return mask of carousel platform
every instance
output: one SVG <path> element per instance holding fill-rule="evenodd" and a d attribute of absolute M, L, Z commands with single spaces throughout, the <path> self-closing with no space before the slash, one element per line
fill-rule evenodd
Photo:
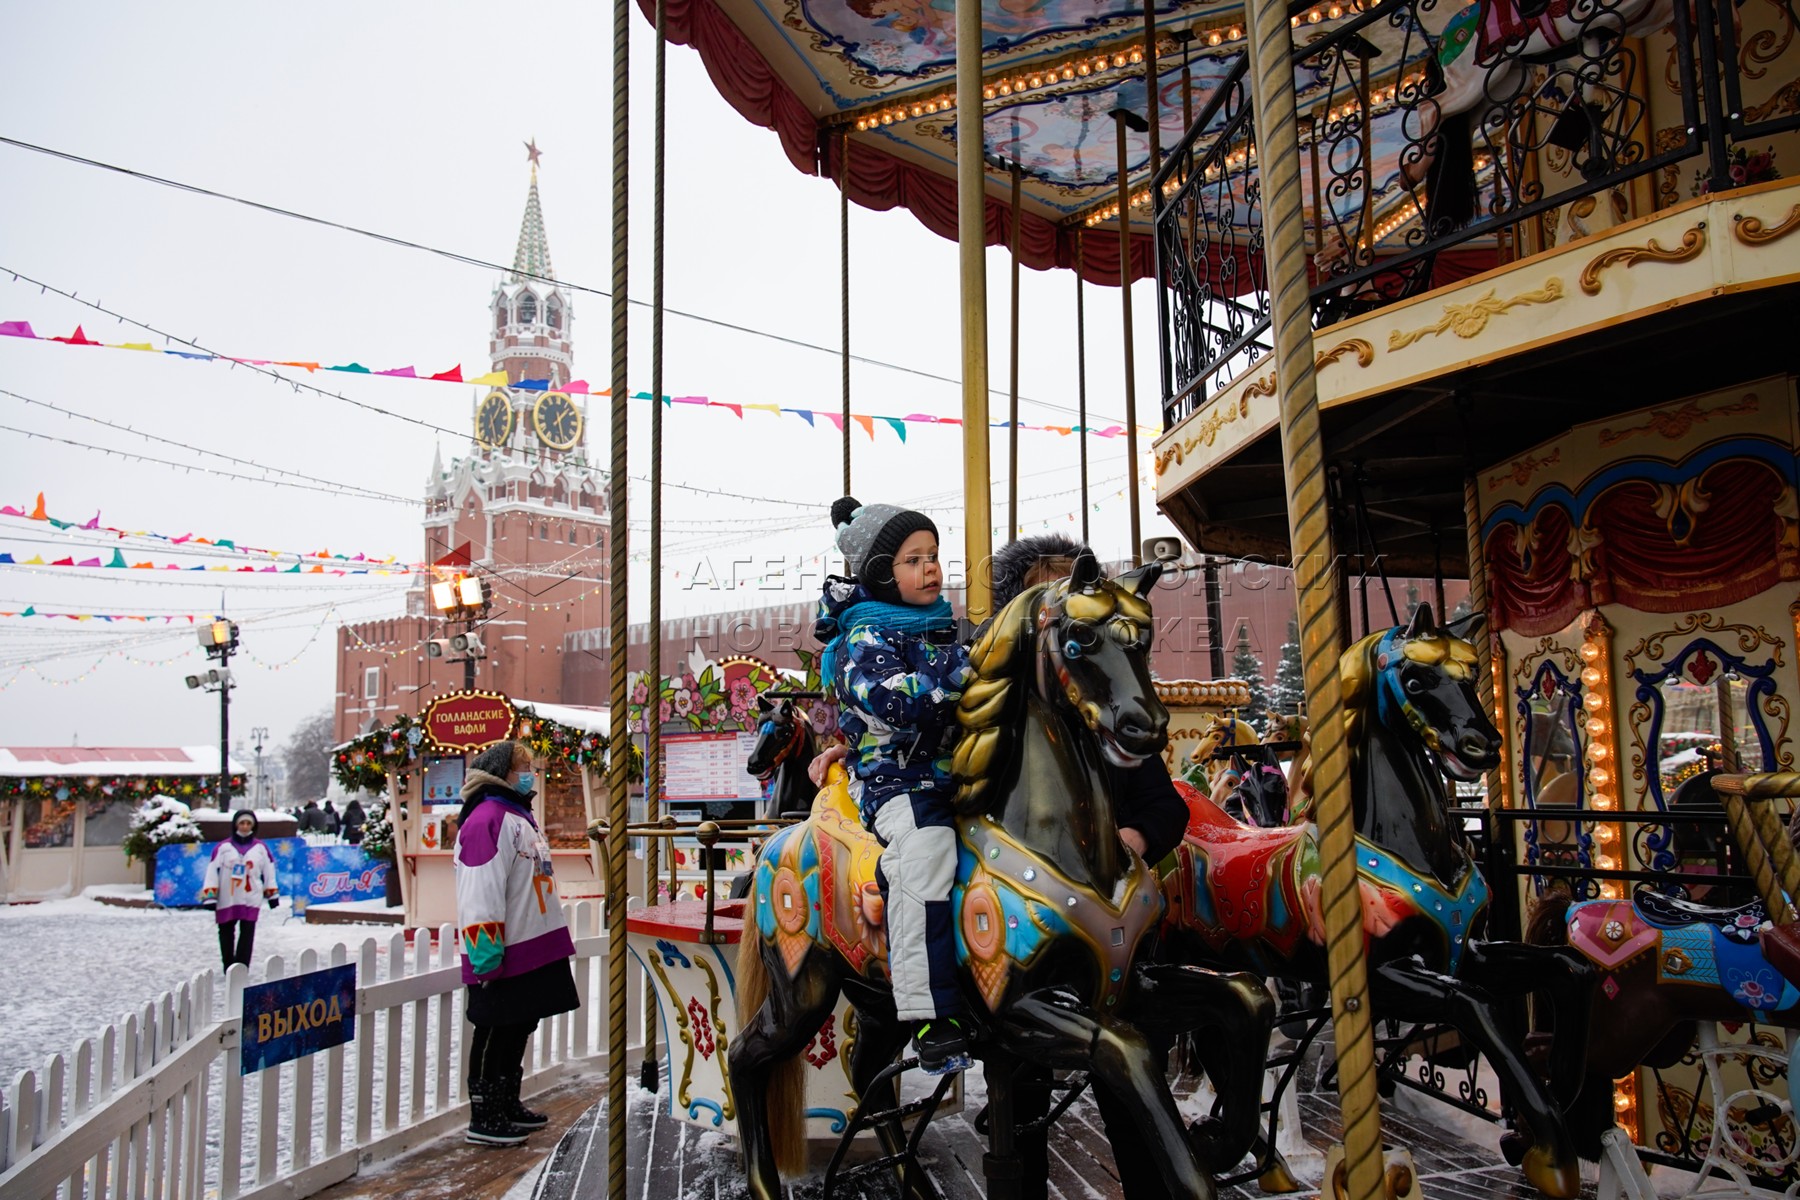
<path fill-rule="evenodd" d="M 1497 1147 L 1498 1129 L 1405 1092 L 1382 1107 L 1387 1142 L 1410 1148 L 1425 1200 L 1530 1200 L 1538 1195 L 1515 1169 L 1505 1164 Z M 738 1200 L 749 1196 L 733 1140 L 668 1115 L 668 1095 L 633 1088 L 628 1113 L 628 1185 L 631 1196 L 669 1200 Z M 1123 1196 L 1097 1108 L 1085 1093 L 1051 1129 L 1049 1195 L 1052 1200 L 1111 1200 Z M 981 1165 L 986 1140 L 973 1127 L 985 1097 L 979 1069 L 968 1074 L 962 1110 L 937 1116 L 923 1139 L 920 1158 L 946 1200 L 973 1200 L 986 1195 Z M 605 1200 L 607 1119 L 597 1104 L 577 1118 L 538 1173 L 528 1200 Z M 1335 1096 L 1317 1091 L 1317 1056 L 1301 1076 L 1300 1115 L 1304 1139 L 1321 1151 L 1340 1135 Z M 835 1189 L 841 1200 L 888 1200 L 898 1193 L 891 1175 L 877 1174 Z M 832 1147 L 815 1138 L 812 1143 L 813 1175 L 789 1184 L 790 1200 L 812 1200 L 822 1194 L 822 1173 Z M 1252 1183 L 1219 1190 L 1220 1200 L 1258 1200 L 1266 1195 Z M 1319 1168 L 1309 1176 L 1297 1161 L 1296 1168 L 1309 1190 L 1290 1194 L 1304 1200 L 1319 1196 Z M 1177 1097 L 1187 1112 L 1195 1101 L 1191 1091 Z M 511 1195 L 526 1197 L 523 1187 Z"/>

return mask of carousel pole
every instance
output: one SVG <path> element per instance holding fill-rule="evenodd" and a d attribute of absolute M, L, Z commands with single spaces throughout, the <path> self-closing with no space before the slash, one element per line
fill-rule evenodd
<path fill-rule="evenodd" d="M 644 790 L 646 824 L 659 820 L 661 807 L 662 751 L 658 698 L 661 684 L 661 539 L 663 387 L 665 187 L 666 175 L 666 0 L 656 0 L 654 72 L 651 391 L 650 438 L 650 500 L 649 621 L 646 673 L 649 682 L 644 710 L 646 739 Z M 645 1051 L 640 1069 L 640 1086 L 654 1092 L 658 1086 L 656 1001 L 652 988 L 644 988 Z M 645 905 L 656 905 L 660 838 L 646 838 Z M 625 746 L 629 746 L 630 730 L 625 726 Z"/>
<path fill-rule="evenodd" d="M 1020 535 L 1020 523 L 1018 506 L 1018 443 L 1020 343 L 1020 224 L 1022 189 L 1022 172 L 1019 162 L 1011 163 L 1010 240 L 1010 381 L 1008 427 L 1008 506 L 1009 540 L 1016 541 Z"/>
<path fill-rule="evenodd" d="M 1123 107 L 1113 110 L 1115 120 L 1119 234 L 1118 251 L 1122 309 L 1124 394 L 1127 453 L 1127 494 L 1129 509 L 1129 555 L 1133 567 L 1141 564 L 1141 519 L 1139 511 L 1139 493 L 1134 344 L 1131 284 L 1130 186 L 1127 161 L 1126 133 L 1128 128 L 1142 132 L 1155 128 L 1133 113 Z"/>
<path fill-rule="evenodd" d="M 851 495 L 851 368 L 850 345 L 850 247 L 848 181 L 850 149 L 850 134 L 847 126 L 842 134 L 839 170 L 840 204 L 840 251 L 842 417 L 840 422 L 842 442 L 843 495 Z"/>
<path fill-rule="evenodd" d="M 980 0 L 958 0 L 956 7 L 957 182 L 961 320 L 965 503 L 966 615 L 977 626 L 989 616 L 991 605 L 990 561 L 992 544 L 989 436 L 986 273 L 985 268 L 985 117 L 982 99 L 983 27 Z"/>
<path fill-rule="evenodd" d="M 626 653 L 628 642 L 628 369 L 629 55 L 631 0 L 613 0 L 611 374 L 609 521 L 610 636 L 609 641 L 609 829 L 623 831 L 629 822 L 629 750 L 622 737 L 627 706 Z M 628 838 L 613 835 L 606 840 L 608 883 L 605 898 L 607 940 L 607 1196 L 621 1197 L 626 1194 L 627 1081 L 625 1076 L 627 987 L 626 894 L 620 883 L 626 878 Z M 662 405 L 657 395 L 652 408 Z"/>
<path fill-rule="evenodd" d="M 1085 344 L 1084 272 L 1085 264 L 1083 231 L 1078 228 L 1075 234 L 1075 270 L 1076 292 L 1078 415 L 1077 428 L 1080 479 L 1081 529 L 1081 541 L 1084 546 L 1089 544 L 1090 504 L 1088 486 L 1088 431 Z"/>
<path fill-rule="evenodd" d="M 1315 818 L 1318 824 L 1327 958 L 1338 1064 L 1346 1187 L 1332 1189 L 1336 1200 L 1371 1200 L 1384 1194 L 1381 1128 L 1371 1017 L 1339 671 L 1344 642 L 1337 603 L 1339 565 L 1331 527 L 1316 384 L 1289 19 L 1281 0 L 1249 0 L 1249 49 L 1268 266 L 1272 341 L 1280 390 L 1281 438 L 1311 742 Z"/>
<path fill-rule="evenodd" d="M 1468 473 L 1463 480 L 1463 494 L 1470 609 L 1475 614 L 1487 614 L 1489 602 L 1482 541 L 1478 486 L 1476 476 Z M 1503 713 L 1498 712 L 1495 679 L 1495 642 L 1484 629 L 1477 639 L 1472 639 L 1480 656 L 1475 684 L 1477 696 L 1483 712 L 1491 718 L 1504 738 L 1506 724 Z M 1503 790 L 1503 770 L 1498 766 L 1484 777 L 1488 807 L 1495 810 L 1508 806 Z M 1440 621 L 1447 616 L 1440 612 Z"/>

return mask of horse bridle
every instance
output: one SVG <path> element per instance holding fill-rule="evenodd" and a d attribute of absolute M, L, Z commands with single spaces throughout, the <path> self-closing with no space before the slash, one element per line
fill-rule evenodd
<path fill-rule="evenodd" d="M 1423 743 L 1434 752 L 1440 752 L 1440 739 L 1437 731 L 1406 695 L 1400 680 L 1401 666 L 1406 660 L 1403 629 L 1389 629 L 1378 645 L 1375 658 L 1377 674 L 1376 694 L 1378 719 L 1386 725 L 1390 713 L 1396 709 Z"/>
<path fill-rule="evenodd" d="M 799 747 L 803 740 L 805 731 L 797 713 L 790 707 L 788 712 L 792 722 L 792 733 L 786 745 L 776 752 L 767 771 L 752 777 L 765 784 L 771 779 L 781 766 Z M 766 724 L 773 725 L 772 719 Z"/>

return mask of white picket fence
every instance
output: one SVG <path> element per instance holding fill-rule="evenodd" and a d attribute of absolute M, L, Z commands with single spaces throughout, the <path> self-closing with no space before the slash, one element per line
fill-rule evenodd
<path fill-rule="evenodd" d="M 233 966 L 220 991 L 217 972 L 205 972 L 37 1071 L 24 1071 L 0 1097 L 0 1195 L 9 1200 L 249 1200 L 277 1194 L 295 1200 L 458 1128 L 467 1121 L 463 1065 L 470 1027 L 464 1022 L 458 939 L 448 925 L 436 937 L 366 939 L 354 956 L 358 969 L 354 1042 L 247 1076 L 240 1074 L 240 1031 L 245 969 Z M 567 908 L 576 947 L 575 976 L 582 1007 L 541 1024 L 526 1055 L 526 1096 L 580 1073 L 607 1068 L 605 936 L 599 904 L 583 901 Z M 308 949 L 290 971 L 278 956 L 267 960 L 266 981 L 346 964 L 353 953 L 341 943 L 325 956 Z M 642 1002 L 634 986 L 626 1037 L 633 1050 L 642 1047 Z"/>

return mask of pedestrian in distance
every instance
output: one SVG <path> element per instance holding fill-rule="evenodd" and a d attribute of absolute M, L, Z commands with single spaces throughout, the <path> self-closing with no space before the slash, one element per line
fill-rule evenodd
<path fill-rule="evenodd" d="M 472 1116 L 465 1140 L 476 1145 L 511 1146 L 523 1143 L 530 1132 L 548 1125 L 547 1116 L 524 1107 L 520 1097 L 525 1049 L 539 1021 L 580 1006 L 570 964 L 575 949 L 557 893 L 549 847 L 529 807 L 536 783 L 527 746 L 509 740 L 484 750 L 474 760 L 463 787 L 454 856 L 458 923 L 461 935 L 462 977 L 467 989 L 466 1016 L 475 1029 L 470 1045 L 468 1091 Z"/>
<path fill-rule="evenodd" d="M 341 822 L 341 830 L 344 841 L 352 845 L 361 845 L 368 816 L 359 801 L 353 798 L 347 802 L 343 812 Z"/>
<path fill-rule="evenodd" d="M 340 834 L 341 824 L 341 818 L 331 801 L 327 799 L 322 810 L 323 831 L 334 836 Z"/>
<path fill-rule="evenodd" d="M 298 827 L 301 833 L 325 832 L 325 825 L 324 814 L 320 809 L 316 800 L 309 800 L 299 814 Z"/>
<path fill-rule="evenodd" d="M 206 873 L 201 903 L 215 907 L 219 940 L 224 970 L 236 963 L 249 967 L 257 922 L 262 902 L 272 909 L 278 905 L 279 894 L 275 868 L 268 846 L 257 837 L 258 821 L 254 811 L 241 809 L 234 813 L 231 836 L 216 845 Z"/>

